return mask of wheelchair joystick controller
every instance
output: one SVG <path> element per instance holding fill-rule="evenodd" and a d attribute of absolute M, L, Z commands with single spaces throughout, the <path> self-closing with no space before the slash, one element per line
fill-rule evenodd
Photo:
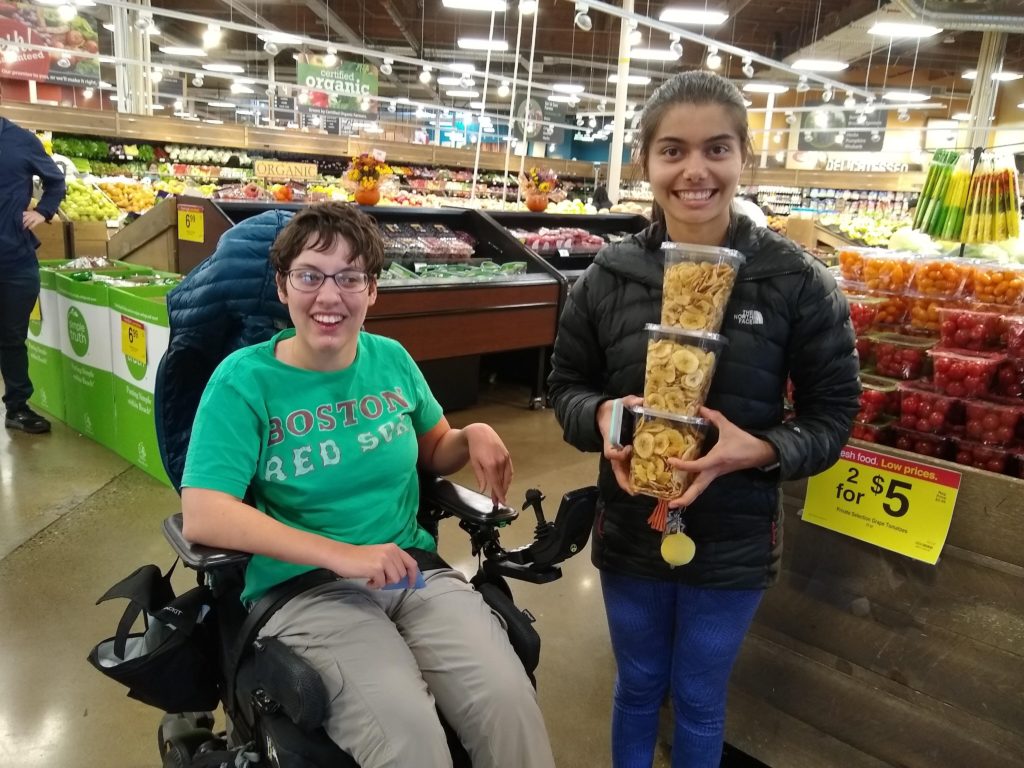
<path fill-rule="evenodd" d="M 535 528 L 535 537 L 538 541 L 546 537 L 554 531 L 554 523 L 546 521 L 542 505 L 542 503 L 546 498 L 539 489 L 532 488 L 527 490 L 522 508 L 524 512 L 528 507 L 532 507 L 537 519 L 537 524 Z"/>

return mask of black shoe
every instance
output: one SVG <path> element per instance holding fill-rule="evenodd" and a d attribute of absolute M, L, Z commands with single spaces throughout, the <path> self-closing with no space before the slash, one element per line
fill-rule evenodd
<path fill-rule="evenodd" d="M 5 426 L 10 429 L 15 429 L 23 431 L 27 433 L 36 434 L 48 432 L 52 429 L 49 421 L 26 406 L 14 411 L 8 411 L 5 420 Z"/>

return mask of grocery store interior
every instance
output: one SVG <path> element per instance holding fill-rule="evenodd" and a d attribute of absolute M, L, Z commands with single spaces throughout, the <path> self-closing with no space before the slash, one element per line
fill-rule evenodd
<path fill-rule="evenodd" d="M 85 660 L 92 646 L 114 633 L 124 602 L 94 603 L 111 585 L 145 562 L 167 568 L 175 558 L 160 528 L 180 507 L 163 465 L 154 422 L 157 368 L 172 336 L 165 298 L 235 226 L 261 213 L 336 199 L 360 205 L 380 224 L 387 261 L 365 328 L 403 342 L 456 425 L 486 420 L 508 443 L 516 470 L 509 503 L 519 509 L 529 488 L 541 489 L 550 518 L 564 493 L 595 483 L 598 457 L 567 446 L 544 392 L 551 348 L 567 293 L 601 248 L 647 227 L 653 198 L 631 151 L 642 107 L 657 87 L 678 72 L 705 68 L 733 80 L 746 98 L 753 148 L 738 192 L 761 209 L 765 223 L 826 263 L 849 300 L 862 372 L 861 408 L 837 476 L 783 483 L 786 543 L 780 583 L 766 594 L 730 682 L 724 767 L 1024 766 L 1024 328 L 1024 254 L 1019 173 L 1024 169 L 1024 12 L 1016 0 L 776 0 L 620 0 L 383 0 L 379 3 L 264 0 L 0 0 L 0 115 L 35 133 L 67 176 L 67 194 L 54 221 L 36 227 L 41 286 L 27 341 L 34 408 L 53 422 L 50 434 L 0 434 L 0 766 L 146 767 L 161 764 L 160 711 L 132 699 Z M 609 725 L 614 671 L 598 578 L 587 549 L 548 584 L 511 583 L 518 606 L 530 609 L 543 642 L 536 687 L 559 767 L 610 765 Z M 849 525 L 822 489 L 859 465 L 897 490 L 885 469 L 903 473 L 911 512 L 885 507 L 888 524 Z M 451 518 L 441 524 L 440 553 L 468 575 L 478 567 L 466 534 Z M 528 508 L 500 536 L 508 550 L 531 542 L 536 522 Z M 655 766 L 670 765 L 670 715 L 665 707 Z M 180 592 L 195 583 L 195 574 L 179 565 L 173 583 Z"/>

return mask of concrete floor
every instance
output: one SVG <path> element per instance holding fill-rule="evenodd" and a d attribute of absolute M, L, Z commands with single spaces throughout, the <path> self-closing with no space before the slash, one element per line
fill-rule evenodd
<path fill-rule="evenodd" d="M 175 493 L 98 445 L 56 422 L 51 435 L 33 436 L 0 430 L 0 663 L 0 767 L 151 768 L 158 765 L 155 732 L 161 713 L 125 697 L 124 689 L 100 675 L 85 660 L 94 643 L 113 634 L 124 601 L 95 606 L 94 601 L 115 582 L 145 562 L 168 566 L 173 559 L 160 531 L 160 520 L 179 509 Z M 614 671 L 597 576 L 586 552 L 566 564 L 562 580 L 542 586 L 513 582 L 518 604 L 534 613 L 543 643 L 538 679 L 539 697 L 553 742 L 557 764 L 563 768 L 609 765 L 608 727 Z M 553 518 L 561 493 L 594 482 L 597 456 L 581 454 L 564 443 L 552 411 L 527 411 L 525 389 L 484 393 L 477 407 L 449 415 L 455 427 L 475 420 L 491 423 L 510 447 L 516 471 L 511 497 L 520 506 L 527 487 L 538 487 L 549 497 L 544 510 Z M 441 552 L 453 565 L 468 573 L 475 570 L 466 535 L 450 520 L 442 526 Z M 534 524 L 531 514 L 502 534 L 507 547 L 529 542 Z M 193 574 L 180 567 L 175 575 L 179 590 L 192 585 Z M 668 765 L 665 746 L 661 746 L 656 766 Z M 471 472 L 455 478 L 472 485 Z"/>

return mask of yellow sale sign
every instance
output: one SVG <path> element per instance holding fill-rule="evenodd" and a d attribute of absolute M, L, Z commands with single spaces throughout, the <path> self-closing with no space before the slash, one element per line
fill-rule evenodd
<path fill-rule="evenodd" d="M 932 564 L 936 563 L 947 536 L 962 476 L 958 472 L 853 446 L 845 446 L 839 461 L 828 470 L 809 479 L 802 519 L 889 550 Z"/>

